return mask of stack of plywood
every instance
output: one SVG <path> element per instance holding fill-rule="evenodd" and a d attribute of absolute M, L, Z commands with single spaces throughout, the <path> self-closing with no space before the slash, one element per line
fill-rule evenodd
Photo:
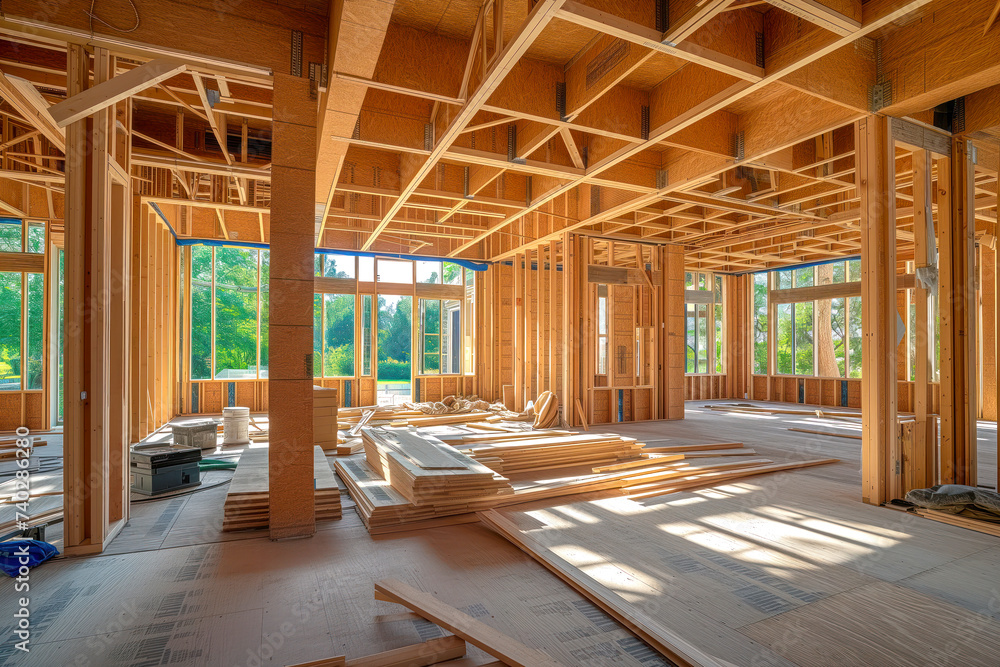
<path fill-rule="evenodd" d="M 587 434 L 543 435 L 532 438 L 517 433 L 515 437 L 475 437 L 463 440 L 455 446 L 476 460 L 503 474 L 512 474 L 577 466 L 596 466 L 635 458 L 641 455 L 643 444 L 634 439 L 614 434 Z"/>
<path fill-rule="evenodd" d="M 328 450 L 337 448 L 338 432 L 338 392 L 336 388 L 327 388 L 314 386 L 313 403 L 313 422 L 314 444 L 324 450 Z"/>
<path fill-rule="evenodd" d="M 224 506 L 223 531 L 229 531 L 269 527 L 268 449 L 264 448 L 244 449 L 232 479 Z M 315 520 L 332 520 L 341 518 L 341 500 L 337 480 L 321 447 L 315 446 L 314 454 Z"/>
<path fill-rule="evenodd" d="M 368 465 L 410 502 L 419 506 L 470 501 L 512 492 L 508 481 L 488 467 L 461 453 L 433 436 L 408 428 L 364 427 L 361 433 Z"/>
<path fill-rule="evenodd" d="M 460 499 L 432 504 L 416 505 L 409 501 L 362 458 L 352 457 L 335 461 L 336 470 L 356 504 L 358 512 L 370 533 L 375 534 L 399 530 L 401 526 L 421 522 L 432 522 L 450 523 L 477 520 L 475 513 L 497 506 L 499 498 L 510 497 L 510 491 L 505 495 L 496 494 L 475 499 Z"/>

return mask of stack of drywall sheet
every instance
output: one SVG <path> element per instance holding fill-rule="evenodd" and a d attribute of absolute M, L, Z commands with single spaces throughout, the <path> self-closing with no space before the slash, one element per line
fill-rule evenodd
<path fill-rule="evenodd" d="M 327 388 L 314 386 L 313 403 L 313 430 L 314 444 L 324 450 L 336 449 L 338 442 L 338 392 L 336 388 Z"/>

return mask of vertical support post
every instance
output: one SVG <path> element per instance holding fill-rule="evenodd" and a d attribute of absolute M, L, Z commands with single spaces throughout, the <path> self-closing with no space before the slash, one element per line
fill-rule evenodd
<path fill-rule="evenodd" d="M 939 192 L 939 212 L 946 209 L 950 214 L 947 220 L 943 214 L 939 225 L 941 338 L 941 456 L 940 483 L 976 485 L 976 427 L 977 403 L 975 307 L 974 170 L 969 140 L 957 136 L 953 140 L 951 160 L 939 160 L 939 188 L 950 185 L 950 192 Z"/>
<path fill-rule="evenodd" d="M 861 201 L 863 328 L 862 354 L 862 500 L 867 503 L 879 505 L 887 501 L 891 491 L 889 482 L 899 474 L 889 456 L 897 449 L 897 379 L 895 358 L 897 318 L 895 310 L 896 272 L 894 147 L 890 137 L 888 119 L 881 116 L 870 116 L 856 123 L 857 180 Z"/>
<path fill-rule="evenodd" d="M 272 174 L 269 296 L 269 332 L 271 349 L 268 386 L 270 427 L 269 464 L 270 539 L 311 536 L 315 531 L 313 404 L 313 290 L 315 219 L 316 103 L 309 98 L 309 85 L 307 79 L 274 73 L 273 159 Z"/>
<path fill-rule="evenodd" d="M 912 483 L 914 488 L 926 488 L 934 484 L 936 479 L 936 456 L 937 434 L 933 421 L 927 418 L 931 410 L 929 393 L 933 358 L 934 323 L 932 319 L 933 311 L 930 300 L 931 292 L 917 279 L 914 291 L 916 339 L 914 389 L 914 410 L 916 423 L 914 429 L 914 449 L 912 453 Z M 912 155 L 913 173 L 913 196 L 915 251 L 915 265 L 917 269 L 936 265 L 936 249 L 931 202 L 931 156 L 926 150 L 916 150 Z"/>
<path fill-rule="evenodd" d="M 663 419 L 684 419 L 685 344 L 684 253 L 680 246 L 666 245 L 663 249 L 663 327 L 660 333 L 664 340 L 664 354 L 661 358 L 663 384 Z"/>
<path fill-rule="evenodd" d="M 90 463 L 89 458 L 90 444 L 86 395 L 88 386 L 84 371 L 84 363 L 87 352 L 85 332 L 87 245 L 90 211 L 88 207 L 90 180 L 88 169 L 88 143 L 90 119 L 83 119 L 68 125 L 66 129 L 65 229 L 64 410 L 64 541 L 67 552 L 89 543 L 93 530 L 89 506 L 91 491 L 89 484 Z M 80 45 L 68 45 L 67 94 L 72 97 L 86 89 L 90 81 L 88 56 Z"/>
<path fill-rule="evenodd" d="M 564 410 L 563 417 L 567 425 L 579 424 L 576 412 L 576 402 L 579 398 L 576 381 L 579 357 L 577 307 L 579 303 L 575 288 L 576 272 L 576 254 L 575 239 L 571 233 L 567 232 L 562 235 L 562 331 L 562 374 Z"/>

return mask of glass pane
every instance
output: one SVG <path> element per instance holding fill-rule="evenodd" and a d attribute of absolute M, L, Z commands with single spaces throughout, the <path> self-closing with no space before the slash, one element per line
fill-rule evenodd
<path fill-rule="evenodd" d="M 212 364 L 211 353 L 212 342 L 211 321 L 212 315 L 211 286 L 192 282 L 191 291 L 191 376 L 192 380 L 211 379 Z"/>
<path fill-rule="evenodd" d="M 686 360 L 685 369 L 687 373 L 692 373 L 696 372 L 696 348 L 697 344 L 695 319 L 696 313 L 695 304 L 686 304 Z"/>
<path fill-rule="evenodd" d="M 315 253 L 314 264 L 314 276 L 319 277 L 323 276 L 324 257 L 325 257 L 323 253 Z"/>
<path fill-rule="evenodd" d="M 775 360 L 775 369 L 778 374 L 792 374 L 794 370 L 793 358 L 792 321 L 792 304 L 778 304 L 776 308 L 777 316 Z"/>
<path fill-rule="evenodd" d="M 860 260 L 850 260 L 848 263 L 848 282 L 857 282 L 861 281 L 861 264 Z"/>
<path fill-rule="evenodd" d="M 27 372 L 25 389 L 34 390 L 42 390 L 43 380 L 43 359 L 44 337 L 43 323 L 44 303 L 44 275 L 40 273 L 30 273 L 26 276 L 28 281 L 27 290 L 28 305 L 27 314 L 28 319 L 27 336 Z"/>
<path fill-rule="evenodd" d="M 44 253 L 45 249 L 45 229 L 44 225 L 38 224 L 29 224 L 28 228 L 27 251 L 30 253 Z"/>
<path fill-rule="evenodd" d="M 372 294 L 361 295 L 361 329 L 360 333 L 361 339 L 360 343 L 361 345 L 362 362 L 361 375 L 368 376 L 372 375 Z"/>
<path fill-rule="evenodd" d="M 792 274 L 790 270 L 785 270 L 783 271 L 778 271 L 775 273 L 777 282 L 776 289 L 788 289 L 792 287 Z"/>
<path fill-rule="evenodd" d="M 413 267 L 411 262 L 403 260 L 395 260 L 377 259 L 377 282 L 413 284 Z"/>
<path fill-rule="evenodd" d="M 912 381 L 915 380 L 916 362 L 916 344 L 917 346 L 916 325 L 916 304 L 912 299 L 913 292 L 910 292 L 910 297 L 908 307 L 908 341 L 909 375 L 908 379 Z"/>
<path fill-rule="evenodd" d="M 597 363 L 597 374 L 602 375 L 607 374 L 607 336 L 599 336 L 598 339 L 597 352 L 598 356 Z"/>
<path fill-rule="evenodd" d="M 324 368 L 322 361 L 323 357 L 323 294 L 317 292 L 314 296 L 313 329 L 313 345 L 314 349 L 313 356 L 313 373 L 314 377 L 322 377 Z"/>
<path fill-rule="evenodd" d="M 2 272 L 0 276 L 0 390 L 21 390 L 21 326 L 22 274 L 18 272 Z M 0 227 L 12 227 L 12 225 L 0 225 Z M 16 228 L 20 233 L 20 226 Z"/>
<path fill-rule="evenodd" d="M 18 253 L 22 252 L 22 227 L 20 222 L 15 223 L 0 223 L 0 252 L 14 252 Z"/>
<path fill-rule="evenodd" d="M 461 301 L 455 300 L 445 300 L 442 305 L 441 328 L 441 341 L 442 359 L 441 372 L 455 374 L 461 372 L 461 341 L 459 336 L 461 320 Z"/>
<path fill-rule="evenodd" d="M 807 268 L 799 269 L 795 270 L 795 287 L 805 287 L 814 285 L 814 267 L 809 267 Z"/>
<path fill-rule="evenodd" d="M 324 361 L 324 377 L 354 377 L 355 294 L 325 294 L 325 307 L 324 340 L 325 344 Z"/>
<path fill-rule="evenodd" d="M 862 299 L 858 297 L 850 297 L 848 301 L 848 336 L 849 358 L 849 377 L 854 378 L 860 378 L 862 371 Z"/>
<path fill-rule="evenodd" d="M 723 281 L 722 276 L 715 276 L 715 289 L 714 302 L 721 304 L 723 300 Z"/>
<path fill-rule="evenodd" d="M 453 263 L 445 262 L 443 266 L 443 280 L 444 284 L 453 285 L 461 285 L 463 281 L 462 270 L 463 272 L 462 266 Z"/>
<path fill-rule="evenodd" d="M 714 306 L 715 338 L 715 373 L 723 373 L 723 306 L 720 304 Z"/>
<path fill-rule="evenodd" d="M 843 262 L 839 262 L 832 265 L 832 283 L 843 283 L 847 282 L 847 264 Z"/>
<path fill-rule="evenodd" d="M 694 288 L 694 280 L 692 272 L 685 272 L 685 288 Z"/>
<path fill-rule="evenodd" d="M 332 254 L 326 254 L 324 260 L 324 277 L 331 278 L 354 279 L 355 275 L 355 258 L 351 256 Z"/>
<path fill-rule="evenodd" d="M 269 250 L 260 250 L 261 259 L 260 282 L 260 345 L 259 378 L 268 378 L 269 354 Z M 318 357 L 314 361 L 315 364 Z"/>
<path fill-rule="evenodd" d="M 192 281 L 200 282 L 210 284 L 212 277 L 212 247 L 197 245 L 192 247 Z"/>
<path fill-rule="evenodd" d="M 756 273 L 754 277 L 754 373 L 760 375 L 766 375 L 768 371 L 767 365 L 768 295 L 768 273 Z"/>
<path fill-rule="evenodd" d="M 57 315 L 58 319 L 56 336 L 58 341 L 57 376 L 57 394 L 58 402 L 56 424 L 62 424 L 64 420 L 64 391 L 65 373 L 64 360 L 65 338 L 65 320 L 64 316 L 65 302 L 65 252 L 59 248 L 58 253 L 59 266 L 58 281 L 58 296 Z"/>
<path fill-rule="evenodd" d="M 215 379 L 257 378 L 257 356 L 258 296 L 257 292 L 258 266 L 257 249 L 221 247 L 216 249 L 215 258 Z"/>
<path fill-rule="evenodd" d="M 431 334 L 440 334 L 440 320 L 441 300 L 425 299 L 421 300 L 422 320 L 422 332 L 424 335 Z"/>
<path fill-rule="evenodd" d="M 598 335 L 605 335 L 608 333 L 607 312 L 608 309 L 607 296 L 598 296 Z"/>
<path fill-rule="evenodd" d="M 465 270 L 465 287 L 466 309 L 463 334 L 464 362 L 465 362 L 464 371 L 467 375 L 475 373 L 475 348 L 473 334 L 475 330 L 475 272 L 471 270 Z"/>
<path fill-rule="evenodd" d="M 830 321 L 834 355 L 836 362 L 837 377 L 844 377 L 846 372 L 846 348 L 847 344 L 846 325 L 846 311 L 847 307 L 845 298 L 831 300 L 830 307 L 830 312 L 831 316 Z"/>
<path fill-rule="evenodd" d="M 815 374 L 814 365 L 814 323 L 813 316 L 814 302 L 797 303 L 794 308 L 795 324 L 795 374 L 800 375 L 811 375 Z"/>
<path fill-rule="evenodd" d="M 709 337 L 708 308 L 706 304 L 698 304 L 697 327 L 698 342 L 697 349 L 697 373 L 708 373 L 708 349 Z"/>
<path fill-rule="evenodd" d="M 363 256 L 358 258 L 358 280 L 364 282 L 375 282 L 375 277 L 374 269 L 375 263 L 375 258 Z"/>
<path fill-rule="evenodd" d="M 441 284 L 442 280 L 442 263 L 439 261 L 416 261 L 416 274 L 418 283 L 431 284 Z"/>
<path fill-rule="evenodd" d="M 378 295 L 377 334 L 377 371 L 379 399 L 380 404 L 393 403 L 410 400 L 412 323 L 411 325 L 412 297 L 406 296 Z"/>

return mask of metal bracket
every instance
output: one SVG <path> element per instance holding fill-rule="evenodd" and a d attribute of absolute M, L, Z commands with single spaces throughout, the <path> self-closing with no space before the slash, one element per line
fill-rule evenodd
<path fill-rule="evenodd" d="M 765 66 L 765 44 L 763 32 L 756 32 L 756 63 L 757 67 L 764 68 Z"/>
<path fill-rule="evenodd" d="M 645 141 L 649 139 L 650 123 L 650 110 L 649 106 L 641 106 L 641 139 Z"/>
<path fill-rule="evenodd" d="M 292 30 L 291 39 L 291 52 L 290 73 L 292 76 L 301 77 L 303 69 L 303 32 L 298 30 Z"/>
<path fill-rule="evenodd" d="M 470 167 L 466 165 L 463 169 L 463 196 L 468 199 L 471 199 L 469 187 L 470 187 Z"/>
<path fill-rule="evenodd" d="M 667 31 L 669 26 L 669 4 L 668 0 L 656 0 L 655 15 L 655 27 L 658 32 L 662 33 Z"/>
<path fill-rule="evenodd" d="M 557 82 L 556 87 L 556 108 L 561 120 L 566 120 L 566 84 L 563 82 Z"/>
<path fill-rule="evenodd" d="M 956 98 L 953 103 L 953 110 L 952 129 L 953 133 L 964 133 L 966 128 L 966 109 L 965 98 L 964 96 Z"/>
<path fill-rule="evenodd" d="M 667 187 L 668 179 L 668 173 L 666 169 L 660 169 L 656 171 L 656 188 L 659 190 L 665 189 Z"/>
<path fill-rule="evenodd" d="M 745 157 L 744 132 L 741 131 L 733 135 L 732 140 L 732 150 L 734 158 L 738 160 L 743 160 Z"/>
<path fill-rule="evenodd" d="M 517 156 L 517 130 L 515 124 L 512 123 L 507 126 L 508 135 L 507 148 L 507 160 L 510 162 L 514 162 Z"/>
<path fill-rule="evenodd" d="M 433 149 L 434 141 L 435 128 L 433 123 L 425 123 L 424 128 L 424 150 L 430 151 Z"/>
<path fill-rule="evenodd" d="M 356 121 L 355 127 L 352 133 L 352 139 L 360 140 L 360 114 Z"/>

